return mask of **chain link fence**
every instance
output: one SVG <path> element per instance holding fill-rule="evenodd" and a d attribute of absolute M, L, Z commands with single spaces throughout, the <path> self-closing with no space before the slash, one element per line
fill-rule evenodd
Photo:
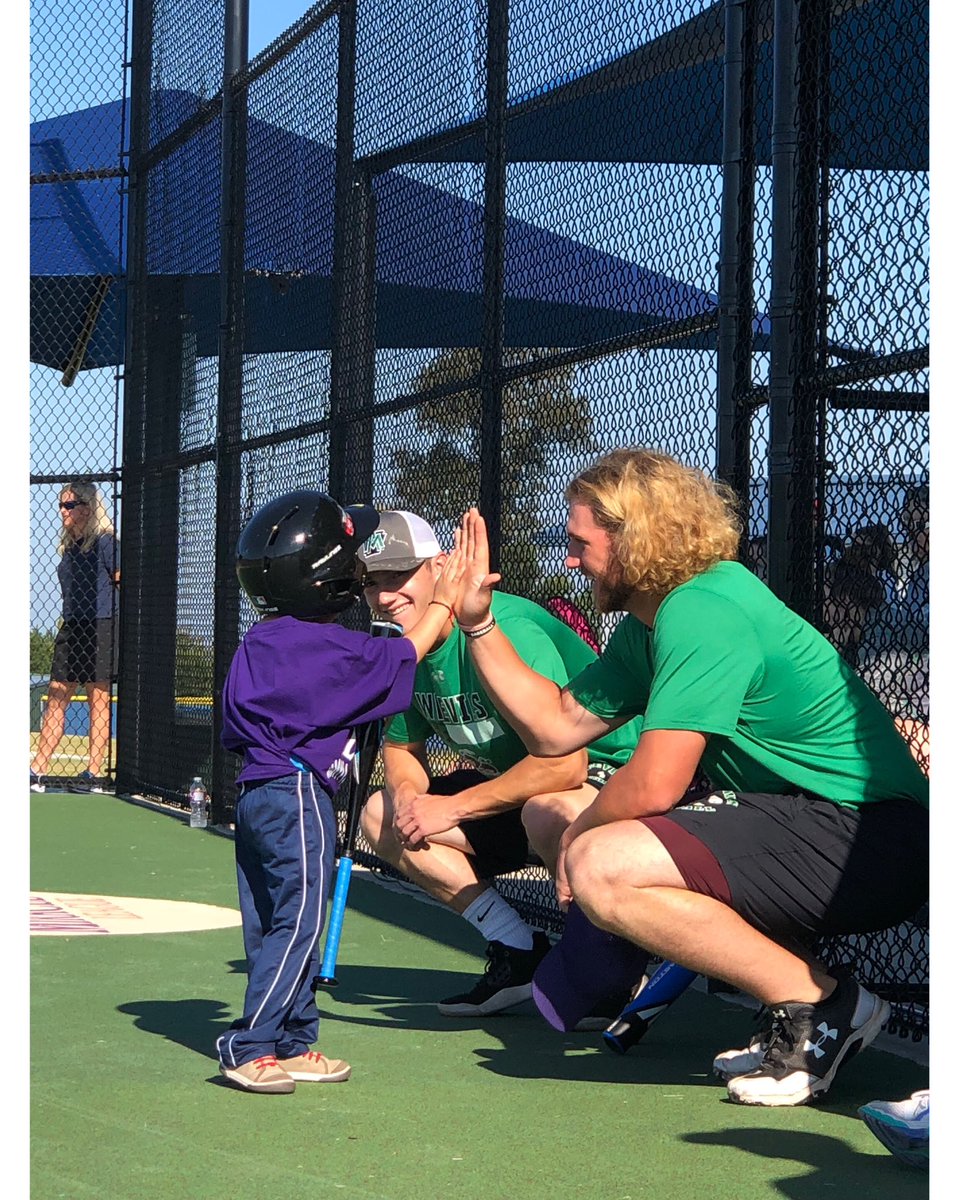
<path fill-rule="evenodd" d="M 124 550 L 115 767 L 118 789 L 181 804 L 193 774 L 211 783 L 216 820 L 230 821 L 236 763 L 219 748 L 216 699 L 235 645 L 253 618 L 233 577 L 233 550 L 243 521 L 270 495 L 299 485 L 424 514 L 447 540 L 462 508 L 477 501 L 490 522 L 494 559 L 508 589 L 544 602 L 562 595 L 590 613 L 588 596 L 563 568 L 566 480 L 603 451 L 625 444 L 650 444 L 731 480 L 748 514 L 742 556 L 784 599 L 824 631 L 892 710 L 920 761 L 928 766 L 928 11 L 914 0 L 640 0 L 627 11 L 613 0 L 552 4 L 537 0 L 337 0 L 316 6 L 250 62 L 240 0 L 132 0 L 129 102 L 113 110 L 116 153 L 85 168 L 117 172 L 101 180 L 34 177 L 35 215 L 46 187 L 66 215 L 73 186 L 110 188 L 117 219 L 112 253 L 69 272 L 32 271 L 33 325 L 50 383 L 34 386 L 35 593 L 50 555 L 39 534 L 41 512 L 54 534 L 55 487 L 81 466 L 122 490 Z M 921 1038 L 928 1029 L 928 936 L 922 915 L 902 930 L 828 945 L 892 1000 L 900 1032 Z M 69 406 L 113 442 L 94 460 L 86 432 L 61 424 L 62 373 L 74 362 L 74 389 L 105 378 L 104 402 Z M 500 884 L 540 924 L 560 927 L 543 872 L 532 868 Z M 122 4 L 103 54 L 121 62 Z M 43 41 L 33 50 L 54 79 L 57 45 Z M 85 329 L 101 304 L 80 358 L 69 321 Z M 64 97 L 56 116 L 74 128 L 81 116 Z M 118 450 L 123 348 L 123 454 Z M 37 630 L 58 619 L 52 599 Z M 64 214 L 56 238 L 76 231 Z M 95 350 L 107 329 L 114 348 Z"/>

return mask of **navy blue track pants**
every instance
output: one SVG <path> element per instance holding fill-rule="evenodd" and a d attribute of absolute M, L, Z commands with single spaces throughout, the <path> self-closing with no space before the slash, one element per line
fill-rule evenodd
<path fill-rule="evenodd" d="M 248 978 L 242 1017 L 216 1042 L 220 1063 L 232 1067 L 271 1053 L 284 1060 L 302 1053 L 316 1041 L 319 1019 L 311 984 L 319 969 L 319 938 L 322 930 L 335 850 L 336 826 L 332 802 L 310 773 L 301 772 L 273 780 L 244 785 L 235 809 L 235 846 L 238 886 Z"/>

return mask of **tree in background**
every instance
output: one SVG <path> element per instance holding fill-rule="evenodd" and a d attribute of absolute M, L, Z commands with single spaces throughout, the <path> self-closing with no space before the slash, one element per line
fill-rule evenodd
<path fill-rule="evenodd" d="M 30 634 L 30 674 L 35 675 L 49 676 L 51 670 L 56 631 L 42 631 L 31 627 Z"/>
<path fill-rule="evenodd" d="M 192 697 L 207 698 L 212 696 L 213 678 L 213 648 L 200 638 L 181 629 L 177 629 L 175 637 L 176 645 L 175 688 L 177 697 Z"/>
<path fill-rule="evenodd" d="M 503 391 L 503 428 L 501 569 L 506 589 L 542 602 L 554 595 L 571 595 L 571 578 L 567 572 L 546 573 L 542 566 L 544 525 L 556 525 L 556 516 L 543 514 L 542 499 L 563 509 L 554 478 L 556 465 L 566 459 L 573 463 L 596 450 L 587 398 L 574 390 L 571 366 L 511 382 Z M 396 507 L 408 509 L 439 525 L 453 521 L 480 496 L 480 434 L 481 390 L 475 385 L 450 395 L 424 401 L 414 415 L 425 444 L 422 450 L 405 449 L 395 452 L 392 459 L 398 473 Z M 480 351 L 476 348 L 459 348 L 443 352 L 418 375 L 412 391 L 423 392 L 477 379 L 480 368 Z M 534 362 L 539 355 L 535 349 L 509 349 L 504 356 L 505 367 Z M 571 596 L 579 604 L 581 595 Z"/>

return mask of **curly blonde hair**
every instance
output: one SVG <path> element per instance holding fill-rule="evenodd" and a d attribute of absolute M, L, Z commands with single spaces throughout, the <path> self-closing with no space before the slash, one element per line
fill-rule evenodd
<path fill-rule="evenodd" d="M 65 527 L 61 529 L 58 546 L 58 552 L 61 556 L 71 545 L 78 545 L 85 553 L 91 549 L 100 535 L 114 533 L 114 526 L 108 514 L 100 491 L 94 484 L 86 482 L 73 482 L 62 486 L 58 499 L 62 501 L 69 495 L 89 506 L 89 518 L 81 536 L 76 537 L 68 533 Z"/>
<path fill-rule="evenodd" d="M 737 494 L 726 484 L 710 479 L 702 470 L 684 465 L 663 453 L 640 447 L 628 447 L 609 452 L 573 479 L 565 491 L 566 502 L 583 504 L 590 509 L 597 524 L 610 535 L 613 551 L 622 569 L 627 587 L 662 596 L 721 561 L 737 560 L 743 527 Z"/>

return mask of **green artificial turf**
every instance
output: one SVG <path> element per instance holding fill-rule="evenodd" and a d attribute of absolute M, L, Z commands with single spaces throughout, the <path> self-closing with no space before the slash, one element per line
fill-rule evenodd
<path fill-rule="evenodd" d="M 458 1021 L 439 1017 L 434 1000 L 461 988 L 482 970 L 480 939 L 459 918 L 356 873 L 352 883 L 334 991 L 319 993 L 321 1050 L 352 1062 L 354 1076 L 344 1085 L 300 1085 L 292 1096 L 256 1096 L 226 1087 L 217 1074 L 213 1042 L 241 1010 L 244 982 L 240 928 L 164 935 L 33 938 L 31 948 L 31 1200 L 132 1200 L 230 1198 L 447 1200 L 636 1200 L 661 1197 L 911 1200 L 928 1194 L 929 1177 L 896 1163 L 856 1116 L 856 1106 L 874 1097 L 898 1098 L 928 1083 L 926 1067 L 872 1048 L 844 1069 L 824 1103 L 796 1110 L 733 1106 L 708 1071 L 715 1050 L 742 1043 L 751 1030 L 751 1013 L 726 999 L 690 989 L 627 1056 L 617 1057 L 602 1048 L 599 1034 L 558 1034 L 530 1006 L 498 1018 Z M 231 840 L 112 797 L 31 795 L 32 889 L 152 897 L 236 906 Z"/>

